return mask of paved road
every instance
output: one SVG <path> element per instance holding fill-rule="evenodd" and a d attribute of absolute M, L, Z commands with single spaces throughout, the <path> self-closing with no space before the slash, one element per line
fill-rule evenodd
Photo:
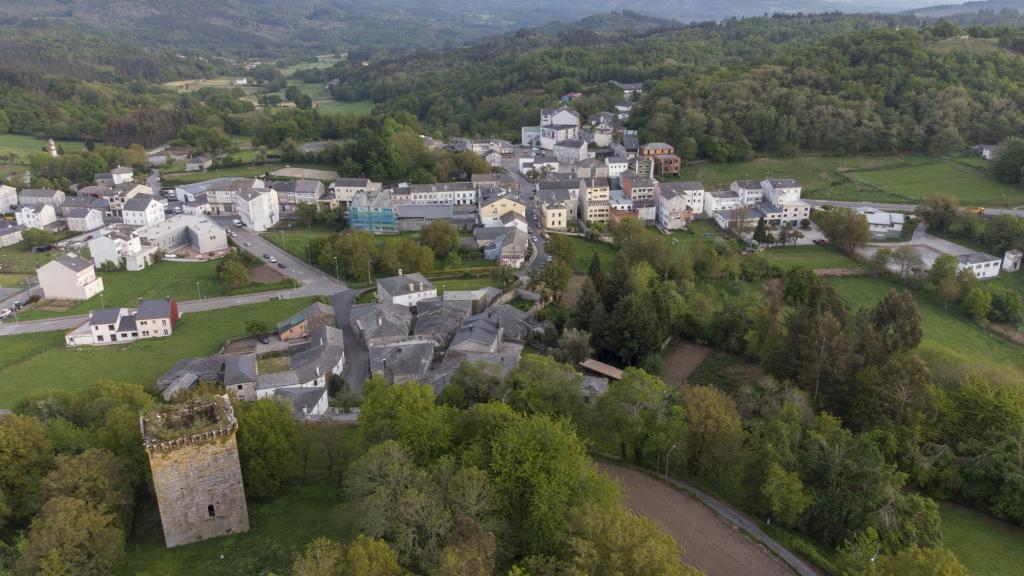
<path fill-rule="evenodd" d="M 349 322 L 351 309 L 361 291 L 349 289 L 334 294 L 331 299 L 334 308 L 337 327 L 342 330 L 344 336 L 346 364 L 345 369 L 342 375 L 350 387 L 350 391 L 361 398 L 363 382 L 369 378 L 369 358 L 368 351 L 355 333 L 350 327 Z"/>
<path fill-rule="evenodd" d="M 544 250 L 544 241 L 543 232 L 539 226 L 540 212 L 536 202 L 535 184 L 527 179 L 518 171 L 516 161 L 512 160 L 507 160 L 502 163 L 504 168 L 518 179 L 520 186 L 520 200 L 526 204 L 526 218 L 528 225 L 528 231 L 531 237 L 537 237 L 536 243 L 531 240 L 536 255 L 524 272 L 539 270 L 543 268 L 546 262 L 546 254 Z"/>
<path fill-rule="evenodd" d="M 626 489 L 628 506 L 636 512 L 658 523 L 677 539 L 684 548 L 684 560 L 706 572 L 710 576 L 725 576 L 755 574 L 764 575 L 786 575 L 795 573 L 801 576 L 821 576 L 821 572 L 797 556 L 761 530 L 756 523 L 727 504 L 688 484 L 674 481 L 675 489 L 644 472 L 631 468 L 600 463 L 600 470 L 623 482 Z M 770 553 L 750 541 L 770 549 Z M 746 535 L 734 529 L 741 529 Z"/>
<path fill-rule="evenodd" d="M 854 208 L 867 207 L 872 207 L 880 210 L 912 212 L 917 208 L 917 204 L 898 204 L 863 202 L 835 201 L 829 200 L 814 200 L 805 198 L 804 201 L 813 206 L 841 206 Z M 1010 214 L 1024 219 L 1024 207 L 1017 207 L 1015 208 L 986 208 L 985 214 L 992 216 L 1006 214 Z"/>

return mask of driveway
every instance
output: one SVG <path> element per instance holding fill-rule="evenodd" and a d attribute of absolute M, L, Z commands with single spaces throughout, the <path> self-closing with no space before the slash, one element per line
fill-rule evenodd
<path fill-rule="evenodd" d="M 350 311 L 361 291 L 350 289 L 332 294 L 331 301 L 334 308 L 337 327 L 342 330 L 344 336 L 346 364 L 343 376 L 350 388 L 351 392 L 360 398 L 362 394 L 362 386 L 365 380 L 369 378 L 369 356 L 367 350 L 349 325 Z"/>

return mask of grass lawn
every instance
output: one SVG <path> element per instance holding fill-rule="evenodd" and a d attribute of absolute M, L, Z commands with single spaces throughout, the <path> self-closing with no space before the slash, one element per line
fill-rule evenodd
<path fill-rule="evenodd" d="M 104 283 L 104 291 L 89 300 L 77 303 L 68 310 L 60 312 L 27 310 L 19 315 L 22 320 L 28 320 L 80 314 L 105 306 L 111 307 L 136 305 L 139 298 L 154 299 L 168 296 L 182 301 L 198 299 L 199 295 L 208 298 L 292 288 L 295 284 L 289 280 L 273 284 L 255 284 L 236 290 L 229 290 L 220 284 L 216 269 L 219 259 L 205 262 L 160 262 L 139 272 L 98 272 Z"/>
<path fill-rule="evenodd" d="M 0 273 L 0 288 L 27 288 L 29 284 L 28 283 L 31 276 L 23 274 L 5 273 Z"/>
<path fill-rule="evenodd" d="M 304 482 L 295 482 L 285 493 L 270 500 L 248 500 L 247 505 L 251 529 L 247 532 L 183 546 L 170 550 L 165 547 L 156 501 L 145 498 L 138 503 L 135 522 L 126 547 L 127 558 L 113 573 L 120 576 L 147 574 L 163 576 L 189 576 L 201 574 L 288 574 L 293 557 L 315 538 L 326 537 L 345 543 L 355 537 L 354 511 L 341 492 L 340 471 L 358 454 L 359 434 L 355 427 L 327 423 L 303 424 L 303 436 L 325 440 L 312 442 Z M 334 446 L 334 471 L 327 469 L 325 447 L 328 442 Z"/>
<path fill-rule="evenodd" d="M 1024 202 L 1024 188 L 997 181 L 990 172 L 955 160 L 929 159 L 916 165 L 877 170 L 851 172 L 847 174 L 855 181 L 872 186 L 910 202 L 916 202 L 938 192 L 957 196 L 963 206 L 1005 205 L 1008 201 L 1012 206 Z"/>
<path fill-rule="evenodd" d="M 934 375 L 954 379 L 968 373 L 977 373 L 989 377 L 995 382 L 1020 383 L 1024 377 L 1024 349 L 980 328 L 952 306 L 947 311 L 929 295 L 919 291 L 914 294 L 916 304 L 922 318 L 923 340 L 917 351 L 932 365 Z M 861 277 L 831 278 L 827 280 L 853 308 L 874 307 L 890 288 L 903 289 L 902 285 L 885 279 Z"/>
<path fill-rule="evenodd" d="M 495 286 L 495 280 L 489 275 L 485 275 L 480 277 L 462 278 L 443 278 L 431 279 L 438 291 L 440 295 L 447 291 L 467 291 L 474 290 L 490 286 Z"/>
<path fill-rule="evenodd" d="M 793 246 L 767 249 L 761 253 L 769 262 L 784 268 L 810 268 L 815 269 L 838 268 L 854 268 L 860 266 L 857 262 L 829 246 L 807 245 L 805 246 Z"/>
<path fill-rule="evenodd" d="M 280 356 L 260 358 L 257 359 L 257 369 L 259 374 L 267 374 L 280 372 L 288 370 L 289 364 L 289 356 L 285 355 L 284 356 Z"/>
<path fill-rule="evenodd" d="M 613 245 L 608 243 L 576 236 L 569 236 L 573 245 L 572 255 L 570 264 L 575 272 L 580 273 L 586 273 L 594 254 L 597 254 L 601 261 L 604 270 L 608 271 L 612 266 L 617 248 Z"/>
<path fill-rule="evenodd" d="M 26 162 L 30 156 L 38 152 L 48 151 L 48 139 L 24 135 L 6 134 L 0 134 L 0 158 L 13 154 L 21 162 Z M 76 151 L 84 149 L 84 143 L 75 141 L 55 141 L 59 148 L 66 152 Z"/>
<path fill-rule="evenodd" d="M 16 245 L 0 248 L 0 270 L 9 274 L 25 274 L 34 275 L 38 268 L 64 253 L 55 249 L 47 252 L 37 253 L 31 252 L 26 241 Z M 80 250 L 79 254 L 88 257 L 87 251 L 83 254 Z"/>
<path fill-rule="evenodd" d="M 757 158 L 750 162 L 740 163 L 693 163 L 685 166 L 681 180 L 701 180 L 708 190 L 727 189 L 733 180 L 752 179 L 760 180 L 771 177 L 781 177 L 796 178 L 803 187 L 805 196 L 809 196 L 812 191 L 831 188 L 845 181 L 839 173 L 849 170 L 854 170 L 887 167 L 901 164 L 906 159 L 897 157 L 856 156 L 848 157 L 799 156 L 794 158 Z"/>
<path fill-rule="evenodd" d="M 940 503 L 941 525 L 944 545 L 952 550 L 973 576 L 1009 576 L 1019 574 L 1024 563 L 1024 531 L 1020 528 L 953 504 Z"/>
<path fill-rule="evenodd" d="M 325 114 L 350 114 L 358 116 L 368 116 L 375 105 L 373 101 L 344 102 L 331 99 L 316 100 L 316 109 Z"/>
<path fill-rule="evenodd" d="M 1018 291 L 1024 298 L 1024 271 L 1019 271 L 1013 273 L 1002 271 L 998 277 L 978 283 L 983 288 L 998 288 Z"/>
<path fill-rule="evenodd" d="M 107 346 L 70 349 L 64 346 L 63 331 L 0 337 L 0 407 L 9 408 L 21 399 L 53 391 L 75 389 L 103 380 L 126 381 L 152 386 L 160 375 L 181 359 L 216 353 L 227 339 L 245 334 L 247 321 L 256 320 L 271 326 L 311 304 L 312 299 L 299 299 L 268 302 L 182 316 L 174 334 L 168 338 L 148 339 L 121 346 Z"/>

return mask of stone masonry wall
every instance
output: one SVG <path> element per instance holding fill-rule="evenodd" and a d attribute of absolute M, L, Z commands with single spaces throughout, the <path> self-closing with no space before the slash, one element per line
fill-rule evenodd
<path fill-rule="evenodd" d="M 166 544 L 170 548 L 228 534 L 248 531 L 249 523 L 236 441 L 234 432 L 168 450 L 151 450 L 149 454 L 152 473 Z"/>

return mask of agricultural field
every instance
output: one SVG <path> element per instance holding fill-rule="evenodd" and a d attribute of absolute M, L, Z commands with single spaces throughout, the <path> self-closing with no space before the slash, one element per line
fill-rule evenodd
<path fill-rule="evenodd" d="M 216 268 L 220 260 L 212 260 L 205 262 L 159 262 L 139 272 L 120 271 L 114 272 L 97 272 L 104 282 L 104 290 L 101 294 L 61 311 L 26 310 L 19 315 L 21 320 L 32 320 L 82 314 L 103 307 L 135 306 L 139 299 L 155 299 L 169 296 L 181 301 L 243 294 L 292 288 L 295 284 L 290 280 L 269 284 L 254 283 L 249 286 L 233 290 L 225 288 L 219 281 Z"/>
<path fill-rule="evenodd" d="M 948 193 L 957 196 L 965 206 L 988 206 L 1024 203 L 1024 188 L 999 182 L 987 171 L 991 163 L 977 157 L 938 158 L 919 155 L 853 156 L 847 157 L 801 156 L 793 158 L 757 158 L 750 162 L 733 164 L 693 163 L 686 166 L 680 179 L 702 181 L 709 190 L 727 188 L 732 181 L 740 179 L 762 179 L 770 177 L 788 177 L 797 179 L 803 185 L 803 197 L 811 199 L 898 203 L 915 203 L 936 192 Z"/>
<path fill-rule="evenodd" d="M 982 329 L 954 307 L 945 308 L 928 294 L 918 291 L 914 294 L 917 307 L 922 317 L 923 339 L 918 351 L 932 367 L 935 375 L 947 379 L 956 380 L 967 374 L 978 374 L 988 377 L 996 384 L 1017 385 L 1024 380 L 1024 349 Z M 887 279 L 860 277 L 831 278 L 827 281 L 834 286 L 843 299 L 854 308 L 874 307 L 890 288 L 901 290 L 905 287 Z"/>
<path fill-rule="evenodd" d="M 860 264 L 829 246 L 808 245 L 804 246 L 793 246 L 767 249 L 760 254 L 771 263 L 784 268 L 839 269 L 857 268 Z"/>
<path fill-rule="evenodd" d="M 78 389 L 101 380 L 133 382 L 149 386 L 178 360 L 216 353 L 227 339 L 246 334 L 246 323 L 253 319 L 272 326 L 313 302 L 308 298 L 272 301 L 217 310 L 183 315 L 172 337 L 143 340 L 121 346 L 86 347 L 77 349 L 65 348 L 62 331 L 0 337 L 0 407 L 9 408 L 24 398 L 53 391 Z"/>
<path fill-rule="evenodd" d="M 943 503 L 940 507 L 942 535 L 944 544 L 952 550 L 973 576 L 1009 576 L 1019 574 L 1024 563 L 1024 529 L 953 504 Z"/>
<path fill-rule="evenodd" d="M 0 134 L 0 160 L 5 164 L 18 164 L 27 162 L 28 158 L 37 152 L 46 151 L 48 147 L 47 139 L 24 135 L 6 134 Z M 57 141 L 58 148 L 68 152 L 84 149 L 84 143 L 75 141 Z M 15 161 L 10 162 L 8 158 Z"/>

